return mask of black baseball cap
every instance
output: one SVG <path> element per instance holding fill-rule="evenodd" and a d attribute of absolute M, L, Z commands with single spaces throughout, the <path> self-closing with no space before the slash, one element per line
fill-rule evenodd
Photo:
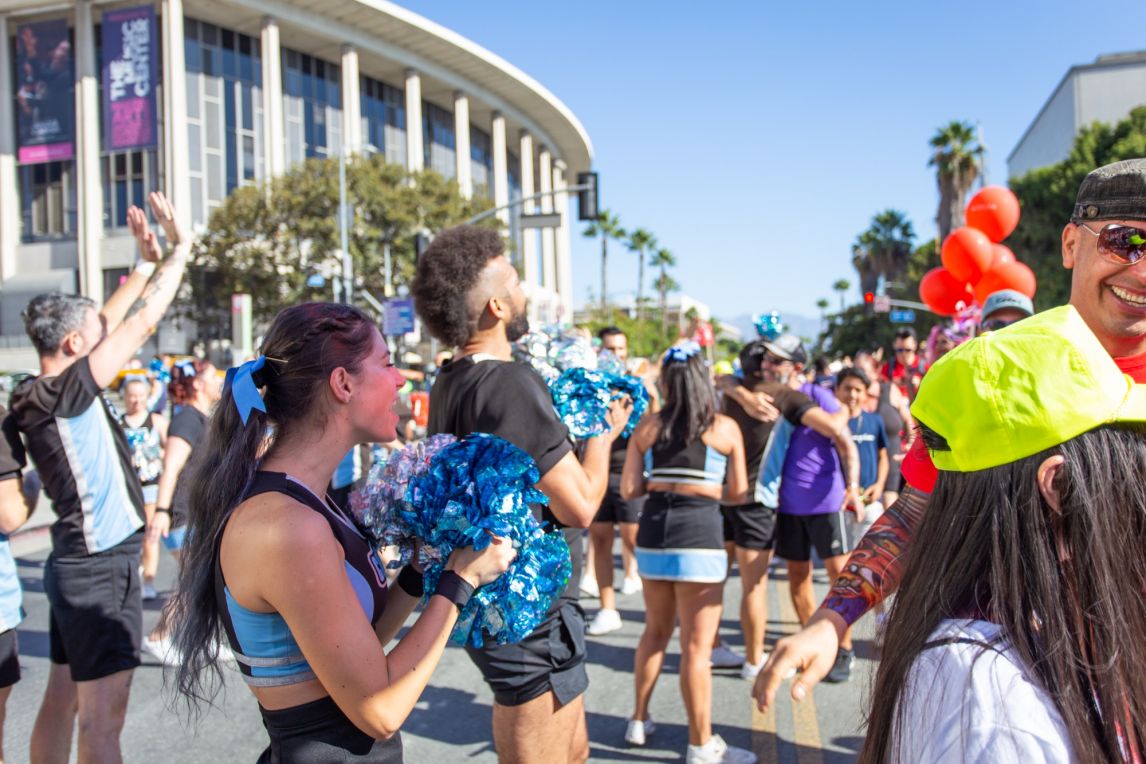
<path fill-rule="evenodd" d="M 1139 158 L 1114 163 L 1095 169 L 1086 176 L 1080 185 L 1071 219 L 1075 223 L 1094 221 L 1127 219 L 1132 220 L 1146 220 L 1146 159 Z"/>

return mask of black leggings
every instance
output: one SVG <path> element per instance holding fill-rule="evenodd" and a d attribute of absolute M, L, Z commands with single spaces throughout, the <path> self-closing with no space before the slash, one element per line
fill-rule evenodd
<path fill-rule="evenodd" d="M 358 730 L 329 696 L 319 700 L 282 710 L 267 710 L 260 707 L 264 725 L 270 737 L 270 745 L 259 757 L 258 764 L 327 764 L 333 762 L 360 762 L 372 764 L 401 764 L 403 757 L 400 735 L 396 734 L 390 740 L 376 740 Z"/>

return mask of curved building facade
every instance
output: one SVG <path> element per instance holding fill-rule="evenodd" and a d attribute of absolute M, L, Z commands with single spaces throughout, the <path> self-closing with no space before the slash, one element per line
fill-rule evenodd
<path fill-rule="evenodd" d="M 18 315 L 30 296 L 49 289 L 78 291 L 102 302 L 135 261 L 134 243 L 126 228 L 126 208 L 143 203 L 149 190 L 164 189 L 190 230 L 200 230 L 233 189 L 272 177 L 308 157 L 335 157 L 342 153 L 378 153 L 410 170 L 432 169 L 457 181 L 464 195 L 488 195 L 500 207 L 541 192 L 547 195 L 499 213 L 517 244 L 516 253 L 537 319 L 572 319 L 569 192 L 577 173 L 590 169 L 593 146 L 573 112 L 543 86 L 500 57 L 436 23 L 383 0 L 160 0 L 156 3 L 40 0 L 0 0 L 0 102 L 9 107 L 0 129 L 0 336 L 11 338 L 24 332 Z M 149 149 L 110 150 L 106 77 L 101 77 L 101 33 L 106 23 L 125 31 L 121 17 L 149 8 L 152 14 L 156 143 Z M 73 145 L 26 147 L 29 137 L 22 112 L 36 96 L 35 75 L 43 80 L 70 51 L 74 65 L 74 91 L 68 94 Z M 521 230 L 520 213 L 563 212 L 559 227 Z M 35 52 L 37 31 L 52 49 L 40 52 L 40 72 L 26 59 Z M 66 40 L 47 39 L 66 23 Z"/>

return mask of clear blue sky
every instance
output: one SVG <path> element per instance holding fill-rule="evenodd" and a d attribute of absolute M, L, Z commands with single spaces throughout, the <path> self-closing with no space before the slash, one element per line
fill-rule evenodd
<path fill-rule="evenodd" d="M 1084 4 L 1059 0 L 932 3 L 919 0 L 871 3 L 686 2 L 639 0 L 527 3 L 520 0 L 398 0 L 403 5 L 491 49 L 541 82 L 573 110 L 592 138 L 604 205 L 618 214 L 624 226 L 649 228 L 679 258 L 675 276 L 688 294 L 709 304 L 719 318 L 770 310 L 814 316 L 818 297 L 838 300 L 829 287 L 839 277 L 856 283 L 849 246 L 876 212 L 891 206 L 909 213 L 921 242 L 935 235 L 936 186 L 928 160 L 928 141 L 937 126 L 956 118 L 980 123 L 988 153 L 988 179 L 1005 183 L 1006 157 L 1071 65 L 1091 62 L 1099 54 L 1146 49 L 1146 1 L 1102 0 Z M 599 290 L 599 246 L 576 231 L 573 244 L 576 305 Z M 609 293 L 618 296 L 636 289 L 636 256 L 614 245 L 610 248 Z"/>

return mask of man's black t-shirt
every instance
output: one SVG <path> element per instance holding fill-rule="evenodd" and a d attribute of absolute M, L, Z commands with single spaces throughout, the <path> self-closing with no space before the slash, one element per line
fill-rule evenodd
<path fill-rule="evenodd" d="M 180 473 L 177 479 L 171 507 L 172 513 L 172 528 L 184 526 L 187 521 L 190 484 L 196 469 L 194 462 L 198 454 L 195 450 L 206 434 L 208 417 L 192 405 L 184 405 L 172 419 L 168 431 L 168 438 L 177 437 L 183 439 L 191 446 L 192 452 Z"/>
<path fill-rule="evenodd" d="M 763 422 L 750 416 L 741 405 L 726 394 L 723 398 L 723 412 L 735 420 L 741 431 L 745 446 L 745 453 L 749 483 L 748 496 L 753 496 L 761 462 L 767 443 L 775 422 Z M 816 408 L 817 404 L 810 398 L 802 393 L 778 382 L 765 382 L 749 384 L 742 380 L 739 384 L 754 392 L 761 392 L 771 397 L 774 405 L 785 419 L 794 425 L 799 425 L 802 417 L 809 409 Z"/>
<path fill-rule="evenodd" d="M 430 394 L 428 431 L 430 435 L 445 433 L 461 437 L 473 433 L 488 433 L 504 439 L 531 455 L 542 477 L 573 448 L 567 427 L 558 419 L 546 383 L 532 368 L 522 363 L 487 358 L 475 361 L 471 355 L 451 361 L 443 366 Z M 582 561 L 580 529 L 565 529 L 565 536 L 570 548 L 573 571 L 563 597 L 576 599 Z M 547 507 L 534 506 L 535 515 L 559 528 L 564 527 Z"/>
<path fill-rule="evenodd" d="M 84 557 L 114 548 L 129 552 L 137 551 L 141 538 L 136 535 L 144 525 L 142 488 L 133 463 L 131 451 L 114 406 L 105 399 L 90 370 L 89 358 L 81 358 L 56 377 L 33 377 L 20 384 L 11 395 L 11 409 L 18 429 L 25 437 L 28 453 L 36 467 L 58 519 L 51 527 L 53 554 L 58 557 Z"/>
<path fill-rule="evenodd" d="M 2 432 L 2 438 L 0 438 L 0 481 L 21 477 L 21 471 L 26 465 L 26 458 L 25 451 L 16 426 L 15 418 L 7 412 L 4 407 L 0 404 L 0 416 Z"/>

